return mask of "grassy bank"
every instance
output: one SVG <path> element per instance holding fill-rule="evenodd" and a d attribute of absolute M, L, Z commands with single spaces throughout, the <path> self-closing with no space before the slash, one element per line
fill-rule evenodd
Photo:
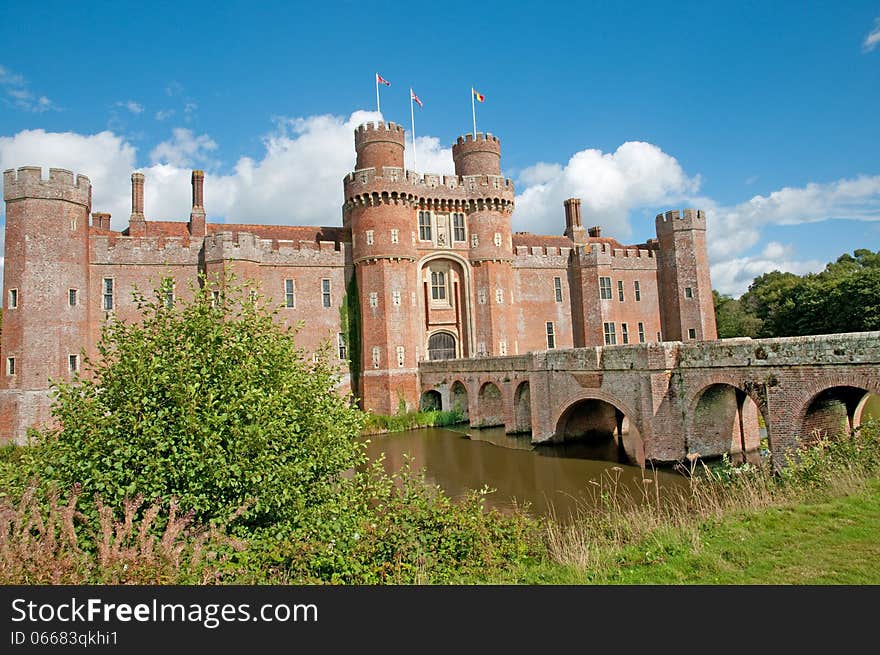
<path fill-rule="evenodd" d="M 386 415 L 367 413 L 362 435 L 370 435 L 403 431 L 427 427 L 442 427 L 461 423 L 465 420 L 463 414 L 456 410 L 451 411 L 431 410 L 424 410 L 420 411 L 406 411 L 391 415 Z"/>

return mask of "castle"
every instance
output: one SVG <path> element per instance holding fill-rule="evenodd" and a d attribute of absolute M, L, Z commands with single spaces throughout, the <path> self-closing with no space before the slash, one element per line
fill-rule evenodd
<path fill-rule="evenodd" d="M 49 379 L 69 378 L 81 366 L 83 353 L 94 357 L 102 324 L 109 319 L 136 320 L 138 313 L 130 292 L 155 288 L 164 279 L 170 280 L 168 301 L 186 297 L 201 272 L 221 281 L 228 273 L 260 283 L 261 292 L 281 306 L 280 319 L 291 325 L 304 320 L 298 344 L 313 351 L 329 339 L 348 374 L 340 388 L 355 393 L 366 409 L 385 414 L 420 404 L 419 361 L 513 355 L 537 350 L 717 338 L 706 249 L 705 214 L 698 210 L 671 211 L 656 216 L 656 238 L 630 247 L 602 235 L 599 227 L 583 227 L 580 199 L 565 200 L 563 237 L 511 232 L 515 186 L 501 175 L 499 139 L 489 133 L 461 136 L 453 146 L 455 176 L 420 174 L 404 168 L 404 128 L 391 122 L 363 124 L 355 130 L 356 169 L 344 177 L 343 226 L 313 227 L 211 223 L 206 220 L 203 171 L 192 172 L 192 207 L 188 221 L 147 221 L 144 203 L 144 175 L 132 173 L 132 208 L 128 229 L 111 231 L 109 214 L 93 212 L 89 178 L 53 167 L 45 180 L 38 166 L 5 171 L 6 233 L 0 384 L 0 441 L 23 440 L 27 426 L 50 420 Z"/>

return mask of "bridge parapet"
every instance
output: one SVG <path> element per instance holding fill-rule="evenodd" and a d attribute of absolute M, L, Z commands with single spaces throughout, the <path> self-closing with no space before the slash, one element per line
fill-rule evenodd
<path fill-rule="evenodd" d="M 681 368 L 715 368 L 753 366 L 765 366 L 769 367 L 788 366 L 847 364 L 880 364 L 880 332 L 863 332 L 825 335 L 763 339 L 732 339 L 678 344 L 678 363 Z"/>

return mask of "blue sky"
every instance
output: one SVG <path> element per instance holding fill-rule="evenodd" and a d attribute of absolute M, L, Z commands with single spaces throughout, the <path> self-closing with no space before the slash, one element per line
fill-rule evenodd
<path fill-rule="evenodd" d="M 419 170 L 451 172 L 450 144 L 471 129 L 470 85 L 487 97 L 477 108 L 477 127 L 501 137 L 503 170 L 518 183 L 514 229 L 554 234 L 563 230 L 562 199 L 582 196 L 587 220 L 624 241 L 639 242 L 653 235 L 653 215 L 667 209 L 694 205 L 708 210 L 713 285 L 738 295 L 755 275 L 774 268 L 805 272 L 858 247 L 880 248 L 880 2 L 601 3 L 333 3 L 332 11 L 317 3 L 89 3 L 20 3 L 0 28 L 0 166 L 40 165 L 72 168 L 93 178 L 96 211 L 112 211 L 115 229 L 127 225 L 129 173 L 136 169 L 147 174 L 147 218 L 187 218 L 189 167 L 206 168 L 206 206 L 211 220 L 339 225 L 342 177 L 354 164 L 351 130 L 358 122 L 376 118 L 374 74 L 379 71 L 393 86 L 381 89 L 383 117 L 410 126 L 409 87 L 425 102 L 415 113 Z"/>

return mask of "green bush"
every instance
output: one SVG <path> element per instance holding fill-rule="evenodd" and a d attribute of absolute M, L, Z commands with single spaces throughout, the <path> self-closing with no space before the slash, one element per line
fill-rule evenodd
<path fill-rule="evenodd" d="M 126 498 L 176 499 L 181 507 L 193 512 L 196 522 L 224 521 L 238 508 L 249 505 L 237 524 L 249 530 L 280 524 L 295 528 L 306 510 L 332 498 L 342 474 L 359 463 L 362 451 L 354 441 L 361 428 L 361 414 L 333 390 L 338 378 L 324 351 L 312 362 L 294 343 L 295 332 L 274 322 L 274 312 L 264 307 L 262 299 L 228 279 L 217 299 L 203 278 L 192 299 L 166 308 L 164 289 L 158 289 L 153 300 L 135 296 L 143 317 L 136 324 L 112 320 L 105 325 L 98 345 L 99 359 L 85 362 L 86 375 L 55 383 L 53 414 L 62 427 L 38 434 L 34 471 L 63 490 L 81 485 L 83 512 L 95 514 L 93 497 L 98 494 L 109 507 L 121 508 Z"/>

